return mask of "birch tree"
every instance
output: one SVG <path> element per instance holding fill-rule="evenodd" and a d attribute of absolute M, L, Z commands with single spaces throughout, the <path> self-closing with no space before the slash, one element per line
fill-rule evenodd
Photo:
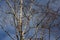
<path fill-rule="evenodd" d="M 60 26 L 59 26 L 60 22 L 57 22 L 55 23 L 55 21 L 59 20 L 60 17 L 60 6 L 58 6 L 58 3 L 57 3 L 58 1 L 60 2 L 59 0 L 47 0 L 45 1 L 44 0 L 42 1 L 42 0 L 5 0 L 1 2 L 4 2 L 4 4 L 2 5 L 2 3 L 1 3 L 1 5 L 0 5 L 0 14 L 2 14 L 0 15 L 1 18 L 0 18 L 0 27 L 1 27 L 1 29 L 3 29 L 4 32 L 7 33 L 7 34 L 12 40 L 51 40 L 51 37 L 53 37 L 55 39 L 55 37 L 56 37 L 56 40 L 60 38 L 60 36 L 57 33 L 59 33 L 59 30 L 56 30 L 56 29 L 60 29 Z M 9 25 L 11 25 L 11 27 L 14 27 L 14 32 L 16 33 L 14 34 L 15 36 L 14 37 L 12 35 L 10 35 L 10 33 L 5 29 L 7 27 L 7 25 L 10 27 Z M 58 7 L 56 7 L 56 9 L 54 8 L 55 6 L 51 6 L 57 4 Z M 55 30 L 58 31 L 58 32 L 55 32 Z M 58 37 L 56 37 L 57 35 Z M 56 28 L 56 29 L 53 28 Z M 45 3 L 45 2 L 47 2 Z M 58 23 L 56 24 L 56 23 Z M 48 38 L 47 37 L 48 36 Z M 43 3 L 44 2 L 44 3 Z M 54 30 L 53 29 L 54 29 Z"/>

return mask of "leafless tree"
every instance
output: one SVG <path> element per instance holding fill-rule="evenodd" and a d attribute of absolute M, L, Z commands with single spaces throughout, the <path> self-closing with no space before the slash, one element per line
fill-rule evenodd
<path fill-rule="evenodd" d="M 47 0 L 45 4 L 43 4 L 41 3 L 41 0 L 4 0 L 5 3 L 4 5 L 5 7 L 2 7 L 3 5 L 1 4 L 1 6 L 0 6 L 0 14 L 2 14 L 0 15 L 1 18 L 0 18 L 1 20 L 0 20 L 0 25 L 4 32 L 6 32 L 8 36 L 13 40 L 51 40 L 51 35 L 54 36 L 53 38 L 58 35 L 58 34 L 54 32 L 54 30 L 52 30 L 53 28 L 57 28 L 57 29 L 60 28 L 59 26 L 59 23 L 58 24 L 53 23 L 57 20 L 58 17 L 60 17 L 60 12 L 59 11 L 60 11 L 60 6 L 56 10 L 53 10 L 53 8 L 51 8 L 51 5 L 56 3 L 55 2 L 58 2 L 59 0 Z M 12 37 L 12 35 L 11 36 L 9 32 L 5 30 L 6 25 L 8 25 L 8 23 L 12 25 L 12 27 L 14 27 L 15 28 L 15 38 L 14 37 Z M 60 38 L 60 36 L 56 37 L 56 40 Z M 48 38 L 46 39 L 47 36 L 48 34 Z M 4 8 L 6 8 L 6 10 Z M 3 15 L 1 16 L 1 15 Z M 11 22 L 11 21 L 13 21 Z M 44 1 L 44 0 L 43 1 Z M 38 1 L 39 1 L 39 2 Z M 10 19 L 9 19 L 10 18 Z M 58 31 L 59 32 L 59 31 Z M 55 34 L 54 33 L 55 33 Z M 54 35 L 53 35 L 54 34 Z"/>

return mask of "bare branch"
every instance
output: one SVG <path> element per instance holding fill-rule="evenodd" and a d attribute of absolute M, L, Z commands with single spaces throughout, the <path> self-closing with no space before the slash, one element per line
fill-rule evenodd
<path fill-rule="evenodd" d="M 5 33 L 13 40 L 15 40 L 6 30 L 5 31 L 2 25 L 0 25 L 0 26 Z"/>
<path fill-rule="evenodd" d="M 20 20 L 17 18 L 17 16 L 13 8 L 9 2 L 9 0 L 6 0 L 6 2 L 10 8 L 11 8 L 16 19 L 16 20 Z"/>
<path fill-rule="evenodd" d="M 60 37 L 60 36 L 55 39 L 58 40 Z"/>

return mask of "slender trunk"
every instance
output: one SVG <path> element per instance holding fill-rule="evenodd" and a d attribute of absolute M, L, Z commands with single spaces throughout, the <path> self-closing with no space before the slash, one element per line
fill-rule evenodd
<path fill-rule="evenodd" d="M 20 0 L 20 4 L 21 2 L 20 7 L 20 13 L 19 20 L 20 18 L 19 23 L 20 31 L 19 29 L 20 36 L 20 40 L 23 40 L 22 29 L 22 8 L 23 0 Z"/>
<path fill-rule="evenodd" d="M 50 40 L 50 26 L 49 28 L 49 40 Z"/>

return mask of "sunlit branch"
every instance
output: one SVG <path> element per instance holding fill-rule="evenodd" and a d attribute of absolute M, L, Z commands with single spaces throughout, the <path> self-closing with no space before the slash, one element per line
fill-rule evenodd
<path fill-rule="evenodd" d="M 10 8 L 11 8 L 16 19 L 17 20 L 19 20 L 12 6 L 9 2 L 9 0 L 6 0 L 6 2 Z"/>

